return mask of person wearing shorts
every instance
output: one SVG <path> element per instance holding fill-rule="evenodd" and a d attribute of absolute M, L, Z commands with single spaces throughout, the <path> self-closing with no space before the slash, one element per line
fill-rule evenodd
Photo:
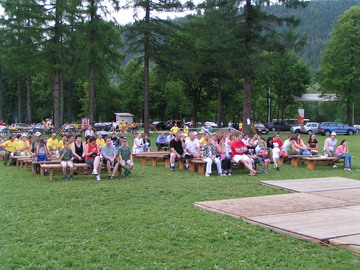
<path fill-rule="evenodd" d="M 127 139 L 124 137 L 122 141 L 122 145 L 118 148 L 119 162 L 121 167 L 124 168 L 125 172 L 125 176 L 128 176 L 131 172 L 134 166 L 133 158 L 131 154 L 131 150 L 129 146 L 128 145 Z"/>
<path fill-rule="evenodd" d="M 85 155 L 84 153 L 86 165 L 87 164 L 93 168 L 92 174 L 96 176 L 96 180 L 99 181 L 101 180 L 100 175 L 101 167 L 101 163 L 100 159 L 98 146 L 96 143 L 96 138 L 93 136 L 89 138 L 89 142 L 85 147 Z"/>
<path fill-rule="evenodd" d="M 65 181 L 69 179 L 69 180 L 73 180 L 73 172 L 74 168 L 73 161 L 73 155 L 72 151 L 69 146 L 69 142 L 68 141 L 64 141 L 64 148 L 61 148 L 59 151 L 60 158 L 61 160 L 62 170 L 64 178 Z M 66 172 L 67 168 L 69 168 L 70 173 L 68 179 Z"/>
<path fill-rule="evenodd" d="M 256 170 L 253 169 L 251 159 L 244 153 L 248 151 L 246 145 L 242 141 L 243 137 L 241 133 L 238 133 L 235 140 L 231 143 L 231 149 L 232 159 L 237 163 L 241 162 L 242 163 L 243 163 L 245 167 L 249 169 L 250 173 L 249 175 L 252 176 L 256 175 Z"/>
<path fill-rule="evenodd" d="M 108 175 L 109 178 L 113 179 L 118 169 L 119 164 L 116 158 L 117 154 L 117 151 L 115 147 L 112 142 L 111 137 L 106 137 L 105 144 L 102 148 L 101 151 L 101 153 L 103 157 L 103 162 L 107 169 Z M 113 167 L 113 171 L 111 173 L 111 167 Z"/>

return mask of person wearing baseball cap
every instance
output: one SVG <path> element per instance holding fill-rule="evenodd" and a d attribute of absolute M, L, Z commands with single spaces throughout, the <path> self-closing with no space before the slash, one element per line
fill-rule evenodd
<path fill-rule="evenodd" d="M 323 154 L 326 156 L 330 157 L 334 157 L 336 156 L 335 151 L 337 142 L 336 135 L 337 135 L 336 132 L 332 132 L 330 136 L 330 137 L 325 140 L 324 145 Z"/>

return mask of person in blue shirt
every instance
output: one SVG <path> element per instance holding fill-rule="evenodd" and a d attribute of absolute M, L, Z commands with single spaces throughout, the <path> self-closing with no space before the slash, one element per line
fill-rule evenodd
<path fill-rule="evenodd" d="M 164 133 L 162 133 L 157 137 L 156 144 L 158 148 L 158 152 L 159 151 L 163 148 L 161 147 L 169 147 L 169 143 L 167 142 L 167 138 L 166 138 Z"/>

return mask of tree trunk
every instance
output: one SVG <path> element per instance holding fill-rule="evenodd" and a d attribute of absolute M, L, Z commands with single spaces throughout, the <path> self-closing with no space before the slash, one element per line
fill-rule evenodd
<path fill-rule="evenodd" d="M 251 134 L 251 126 L 247 124 L 251 119 L 251 98 L 252 76 L 252 65 L 250 57 L 252 53 L 251 43 L 252 41 L 252 32 L 253 24 L 251 0 L 246 0 L 246 3 L 244 9 L 245 20 L 246 30 L 244 45 L 245 45 L 245 53 L 247 61 L 245 68 L 244 76 L 243 91 L 244 91 L 243 96 L 243 128 L 245 134 Z"/>
<path fill-rule="evenodd" d="M 22 115 L 22 84 L 21 86 L 22 79 L 22 75 L 20 74 L 18 74 L 17 81 L 18 97 L 18 117 L 17 122 L 23 122 Z"/>
<path fill-rule="evenodd" d="M 4 121 L 3 108 L 3 91 L 2 76 L 2 68 L 0 65 L 0 121 Z"/>
<path fill-rule="evenodd" d="M 61 73 L 60 76 L 60 126 L 62 126 L 64 122 L 64 88 L 63 77 Z"/>
<path fill-rule="evenodd" d="M 252 80 L 250 72 L 246 71 L 248 72 L 245 72 L 243 88 L 244 88 L 243 105 L 243 126 L 244 134 L 246 134 L 250 135 L 251 133 L 251 126 L 247 123 L 252 120 L 251 119 L 251 88 Z"/>
<path fill-rule="evenodd" d="M 94 126 L 94 117 L 95 99 L 95 74 L 94 70 L 93 65 L 90 65 L 89 70 L 89 78 L 90 82 L 89 87 L 89 117 L 90 125 Z"/>
<path fill-rule="evenodd" d="M 217 85 L 217 122 L 218 126 L 220 126 L 222 121 L 223 121 L 223 110 L 222 93 L 222 86 L 221 79 L 219 79 Z"/>
<path fill-rule="evenodd" d="M 149 0 L 147 0 L 146 3 L 146 8 L 145 21 L 146 27 L 144 39 L 144 132 L 149 135 L 149 56 L 149 32 L 148 32 L 150 20 L 150 5 Z"/>
<path fill-rule="evenodd" d="M 66 121 L 69 123 L 71 123 L 73 119 L 72 111 L 73 101 L 74 96 L 72 96 L 72 93 L 74 93 L 74 86 L 73 82 L 69 82 L 67 94 L 66 113 Z"/>
<path fill-rule="evenodd" d="M 53 92 L 53 106 L 54 110 L 53 117 L 53 122 L 55 133 L 60 127 L 60 106 L 61 78 L 60 74 L 61 74 L 59 70 L 55 70 L 53 76 L 54 91 Z"/>
<path fill-rule="evenodd" d="M 28 72 L 26 81 L 27 95 L 27 123 L 30 124 L 32 123 L 32 107 L 31 90 L 31 84 L 32 84 L 30 75 Z"/>
<path fill-rule="evenodd" d="M 91 27 L 90 34 L 90 49 L 91 47 L 89 58 L 89 111 L 89 119 L 90 125 L 94 126 L 95 104 L 95 71 L 93 55 L 93 44 L 95 41 L 95 35 L 96 35 L 94 27 L 96 16 L 96 8 L 95 1 L 91 0 L 90 5 L 90 23 Z"/>

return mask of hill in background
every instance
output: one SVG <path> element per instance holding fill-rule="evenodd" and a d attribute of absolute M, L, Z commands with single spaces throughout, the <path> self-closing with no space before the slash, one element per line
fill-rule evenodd
<path fill-rule="evenodd" d="M 305 62 L 311 66 L 313 73 L 315 73 L 318 68 L 320 63 L 321 53 L 330 37 L 331 31 L 339 16 L 349 9 L 353 6 L 360 5 L 360 0 L 341 0 L 339 1 L 310 1 L 307 8 L 288 9 L 283 6 L 277 5 L 270 6 L 265 8 L 266 11 L 278 16 L 293 16 L 301 20 L 299 26 L 294 30 L 298 33 L 306 36 L 308 40 L 306 45 L 303 50 L 299 52 L 299 54 Z"/>

